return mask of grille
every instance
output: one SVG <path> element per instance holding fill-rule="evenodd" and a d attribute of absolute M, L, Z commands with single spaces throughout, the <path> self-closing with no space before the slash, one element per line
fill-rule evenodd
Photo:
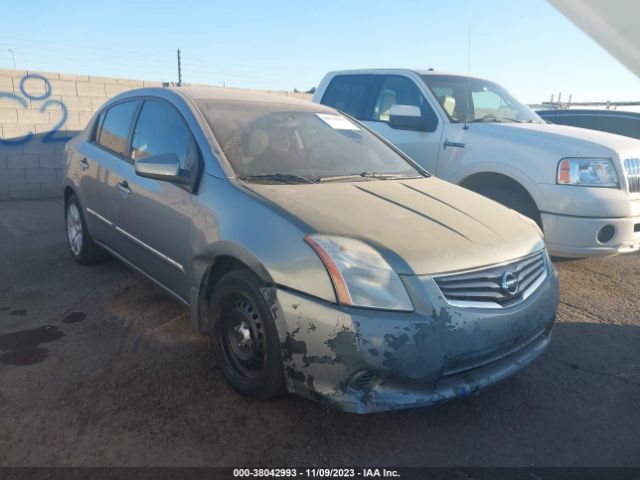
<path fill-rule="evenodd" d="M 630 159 L 625 159 L 624 162 L 625 172 L 628 180 L 629 186 L 629 192 L 634 193 L 640 192 L 640 158 L 632 158 Z"/>
<path fill-rule="evenodd" d="M 461 306 L 474 306 L 487 308 L 506 307 L 526 298 L 535 291 L 545 278 L 547 273 L 546 256 L 544 250 L 512 262 L 476 270 L 434 277 L 435 282 L 444 296 L 450 304 Z M 511 288 L 504 288 L 505 276 Z M 513 281 L 517 282 L 517 289 L 513 288 Z"/>

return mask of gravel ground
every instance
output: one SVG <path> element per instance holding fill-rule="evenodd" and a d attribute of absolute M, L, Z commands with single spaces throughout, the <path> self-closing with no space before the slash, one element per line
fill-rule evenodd
<path fill-rule="evenodd" d="M 113 260 L 89 268 L 76 265 L 66 251 L 61 200 L 0 202 L 0 465 L 172 465 L 282 466 L 289 465 L 388 465 L 623 466 L 640 465 L 640 255 L 558 262 L 562 294 L 552 345 L 540 359 L 522 373 L 476 395 L 431 408 L 362 416 L 333 411 L 307 400 L 289 395 L 267 403 L 242 398 L 227 386 L 210 355 L 207 339 L 191 332 L 186 309 L 140 275 Z"/>

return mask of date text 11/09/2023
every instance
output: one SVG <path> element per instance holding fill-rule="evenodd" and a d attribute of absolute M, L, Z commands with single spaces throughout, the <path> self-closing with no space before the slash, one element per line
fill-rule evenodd
<path fill-rule="evenodd" d="M 402 477 L 397 470 L 382 468 L 310 468 L 303 469 L 289 468 L 280 469 L 276 468 L 266 468 L 264 469 L 256 468 L 250 469 L 233 469 L 233 478 L 265 478 L 272 477 L 291 478 L 295 477 L 308 478 L 399 478 Z"/>

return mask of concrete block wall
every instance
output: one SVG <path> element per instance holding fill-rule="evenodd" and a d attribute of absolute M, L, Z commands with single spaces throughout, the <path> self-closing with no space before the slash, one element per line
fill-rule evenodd
<path fill-rule="evenodd" d="M 96 110 L 109 98 L 124 91 L 140 87 L 163 86 L 160 82 L 55 73 L 0 69 L 0 200 L 57 197 L 62 196 L 62 154 L 66 142 L 82 130 Z M 283 92 L 271 92 L 309 98 L 309 95 Z"/>
<path fill-rule="evenodd" d="M 93 114 L 108 98 L 126 90 L 147 86 L 161 86 L 161 82 L 156 82 L 43 72 L 38 72 L 0 69 L 0 200 L 15 198 L 41 198 L 61 196 L 62 164 L 62 154 L 66 141 L 82 130 Z"/>

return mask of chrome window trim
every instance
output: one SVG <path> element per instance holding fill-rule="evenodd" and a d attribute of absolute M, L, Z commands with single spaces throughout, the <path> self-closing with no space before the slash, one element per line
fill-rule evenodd
<path fill-rule="evenodd" d="M 548 264 L 549 260 L 547 250 L 544 248 L 533 253 L 508 261 L 467 270 L 452 272 L 440 275 L 434 275 L 430 277 L 438 292 L 446 303 L 454 307 L 463 308 L 492 309 L 506 309 L 520 304 L 532 295 L 544 282 L 548 277 Z M 498 303 L 489 301 L 485 302 L 479 301 L 457 300 L 449 300 L 442 292 L 436 281 L 439 278 L 445 278 L 451 276 L 476 272 L 508 265 L 514 264 L 542 253 L 544 267 L 544 271 L 527 289 L 523 291 L 522 296 L 515 302 L 505 305 L 501 305 Z"/>

